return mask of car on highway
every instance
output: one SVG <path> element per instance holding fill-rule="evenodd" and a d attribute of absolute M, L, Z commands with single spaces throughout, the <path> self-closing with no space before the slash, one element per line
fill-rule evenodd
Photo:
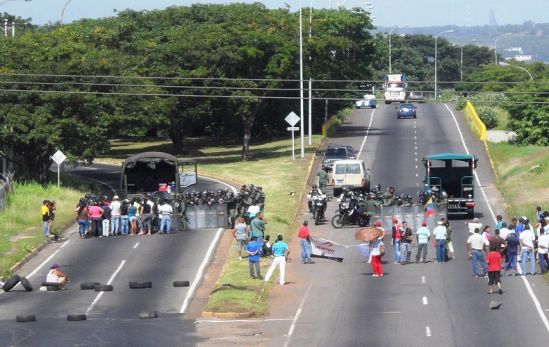
<path fill-rule="evenodd" d="M 420 92 L 414 91 L 409 93 L 408 100 L 409 102 L 413 102 L 424 103 L 426 100 L 424 95 L 423 92 Z"/>
<path fill-rule="evenodd" d="M 324 158 L 322 164 L 330 169 L 334 162 L 338 160 L 352 159 L 356 159 L 356 152 L 353 147 L 349 145 L 329 144 L 325 152 Z"/>
<path fill-rule="evenodd" d="M 377 100 L 375 96 L 376 95 L 369 94 L 365 94 L 362 100 L 358 100 L 355 102 L 355 106 L 357 109 L 368 108 L 376 108 L 377 106 Z"/>
<path fill-rule="evenodd" d="M 397 111 L 397 117 L 398 119 L 403 118 L 417 118 L 417 116 L 416 111 L 417 107 L 410 103 L 403 103 L 396 107 Z"/>

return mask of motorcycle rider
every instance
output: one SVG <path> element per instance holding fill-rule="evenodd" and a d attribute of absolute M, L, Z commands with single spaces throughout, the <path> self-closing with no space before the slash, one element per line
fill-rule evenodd
<path fill-rule="evenodd" d="M 319 212 L 320 212 L 320 218 L 322 221 L 325 217 L 324 215 L 327 205 L 327 199 L 325 194 L 318 188 L 316 184 L 314 184 L 311 191 L 308 195 L 308 203 L 309 211 L 310 213 L 314 213 L 314 209 L 315 209 L 314 203 L 316 199 L 321 199 L 323 203 L 322 207 Z"/>
<path fill-rule="evenodd" d="M 317 175 L 318 177 L 318 182 L 320 190 L 323 194 L 326 194 L 326 187 L 329 179 L 327 169 L 325 165 L 322 165 L 322 166 L 320 170 Z"/>

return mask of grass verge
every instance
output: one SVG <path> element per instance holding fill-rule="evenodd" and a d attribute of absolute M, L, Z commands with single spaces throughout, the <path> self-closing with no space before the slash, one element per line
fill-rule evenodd
<path fill-rule="evenodd" d="M 44 242 L 41 224 L 40 208 L 44 199 L 56 201 L 56 217 L 53 227 L 54 232 L 59 233 L 74 222 L 74 208 L 77 201 L 82 196 L 82 192 L 75 189 L 63 187 L 59 188 L 55 185 L 44 186 L 34 183 L 15 183 L 15 193 L 8 197 L 8 207 L 0 215 L 0 266 L 0 276 L 10 276 L 9 269 L 19 262 L 34 249 Z"/>
<path fill-rule="evenodd" d="M 263 187 L 266 194 L 265 219 L 267 223 L 266 234 L 274 238 L 279 233 L 289 240 L 296 230 L 297 225 L 295 217 L 300 200 L 300 194 L 305 188 L 310 161 L 321 141 L 321 136 L 312 136 L 312 146 L 305 146 L 305 159 L 300 159 L 299 139 L 296 140 L 296 160 L 292 160 L 291 141 L 287 139 L 255 144 L 250 147 L 251 159 L 243 163 L 240 157 L 241 144 L 233 140 L 217 139 L 215 144 L 210 140 L 190 139 L 185 142 L 186 152 L 199 160 L 198 174 L 221 179 L 236 184 L 252 184 Z M 260 297 L 264 281 L 250 279 L 247 259 L 238 260 L 234 246 L 229 253 L 229 258 L 216 285 L 217 289 L 224 287 L 224 289 L 213 291 L 205 310 L 212 312 L 227 312 L 250 313 L 256 317 L 266 313 L 267 309 L 264 296 Z M 170 151 L 169 141 L 148 141 L 142 138 L 137 145 L 133 140 L 125 141 L 118 140 L 111 142 L 113 150 L 109 157 L 98 160 L 104 162 L 121 162 L 123 153 L 156 150 Z M 271 261 L 264 258 L 261 262 L 262 274 L 264 275 Z M 232 285 L 223 287 L 224 283 Z"/>

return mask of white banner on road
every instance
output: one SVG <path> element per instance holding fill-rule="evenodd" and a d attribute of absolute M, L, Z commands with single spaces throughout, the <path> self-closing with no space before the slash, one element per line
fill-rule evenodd
<path fill-rule="evenodd" d="M 314 237 L 310 237 L 312 252 L 312 256 L 332 259 L 340 261 L 344 261 L 343 260 L 346 254 L 347 248 L 350 246 L 340 244 L 336 242 L 321 238 Z"/>

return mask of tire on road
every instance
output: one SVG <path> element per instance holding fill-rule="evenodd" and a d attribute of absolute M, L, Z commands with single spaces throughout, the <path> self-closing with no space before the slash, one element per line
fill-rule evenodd
<path fill-rule="evenodd" d="M 24 277 L 23 276 L 20 280 L 21 285 L 22 285 L 27 292 L 29 292 L 33 291 L 33 288 L 29 281 Z"/>
<path fill-rule="evenodd" d="M 8 292 L 15 286 L 19 283 L 21 278 L 20 277 L 19 275 L 14 275 L 6 281 L 2 287 L 2 289 L 6 292 Z"/>
<path fill-rule="evenodd" d="M 87 320 L 87 318 L 86 314 L 70 314 L 68 315 L 67 316 L 67 321 L 82 321 Z"/>
<path fill-rule="evenodd" d="M 334 228 L 339 229 L 340 229 L 344 226 L 345 222 L 345 216 L 339 214 L 335 214 L 337 215 L 334 215 L 331 221 L 331 224 Z"/>
<path fill-rule="evenodd" d="M 151 319 L 158 318 L 158 312 L 156 311 L 152 311 L 150 312 L 140 312 L 139 314 L 139 318 L 142 319 Z"/>
<path fill-rule="evenodd" d="M 94 290 L 97 292 L 109 291 L 113 291 L 113 286 L 111 285 L 103 285 L 99 284 L 94 287 Z"/>
<path fill-rule="evenodd" d="M 96 288 L 94 287 L 101 284 L 98 282 L 83 282 L 85 283 L 81 283 L 80 286 L 81 290 L 93 290 Z"/>
<path fill-rule="evenodd" d="M 152 281 L 148 281 L 146 282 L 129 282 L 129 288 L 132 289 L 143 289 L 152 288 Z"/>
<path fill-rule="evenodd" d="M 34 315 L 17 315 L 16 318 L 16 322 L 32 322 L 36 321 L 36 316 Z"/>
<path fill-rule="evenodd" d="M 58 286 L 46 286 L 46 290 L 49 291 L 59 291 L 60 289 L 60 287 Z"/>
<path fill-rule="evenodd" d="M 174 281 L 173 284 L 174 287 L 189 287 L 190 284 L 189 281 Z"/>

